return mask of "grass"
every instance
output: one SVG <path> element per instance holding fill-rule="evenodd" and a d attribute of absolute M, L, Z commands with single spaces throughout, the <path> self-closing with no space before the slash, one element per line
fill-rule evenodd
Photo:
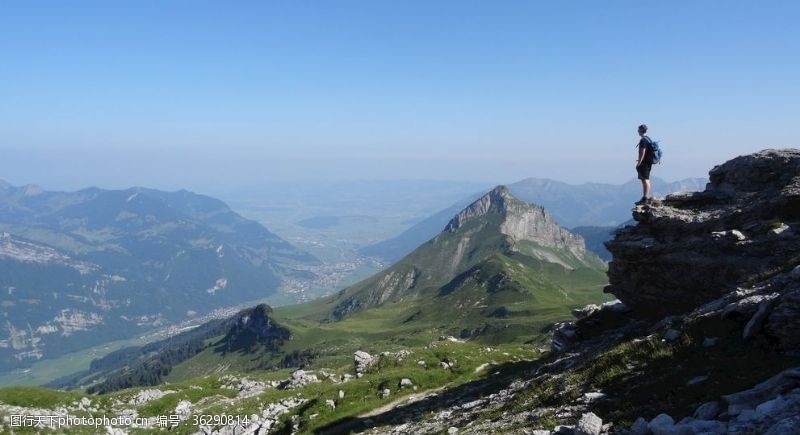
<path fill-rule="evenodd" d="M 80 399 L 83 395 L 78 392 L 65 392 L 38 387 L 21 386 L 13 387 L 0 388 L 0 402 L 10 405 L 23 407 L 27 407 L 51 409 L 59 406 L 66 405 Z"/>
<path fill-rule="evenodd" d="M 426 288 L 367 310 L 357 312 L 339 321 L 318 321 L 334 304 L 325 300 L 274 309 L 274 320 L 291 330 L 293 338 L 282 346 L 279 353 L 268 349 L 241 350 L 221 354 L 211 346 L 189 360 L 175 366 L 167 379 L 176 382 L 224 370 L 245 372 L 278 365 L 282 357 L 293 352 L 312 351 L 316 356 L 313 367 L 332 367 L 352 363 L 352 352 L 363 350 L 372 353 L 425 345 L 443 335 L 461 336 L 485 345 L 509 343 L 546 346 L 550 335 L 541 331 L 554 322 L 572 318 L 570 312 L 574 308 L 611 299 L 601 291 L 606 282 L 604 271 L 585 267 L 571 270 L 517 253 L 494 255 L 458 276 L 446 286 Z"/>
<path fill-rule="evenodd" d="M 210 415 L 226 414 L 242 417 L 260 413 L 266 404 L 300 396 L 307 400 L 306 404 L 296 409 L 302 433 L 309 433 L 336 422 L 360 415 L 397 400 L 427 391 L 444 387 L 455 387 L 471 381 L 492 376 L 493 366 L 501 366 L 508 363 L 534 360 L 541 354 L 527 346 L 507 345 L 489 349 L 477 343 L 458 343 L 446 341 L 437 341 L 423 346 L 411 348 L 411 354 L 401 360 L 391 356 L 378 356 L 378 362 L 371 367 L 363 378 L 339 384 L 327 379 L 298 390 L 286 390 L 268 389 L 260 395 L 232 402 L 226 399 L 234 396 L 233 390 L 223 389 L 219 374 L 200 377 L 160 387 L 177 391 L 138 408 L 140 416 L 168 415 L 174 412 L 175 407 L 180 400 L 187 400 L 195 404 L 213 401 L 199 413 Z M 275 372 L 257 371 L 241 375 L 255 381 L 266 381 L 284 379 L 290 375 L 290 369 Z M 105 396 L 106 401 L 119 400 L 128 402 L 141 388 L 115 393 Z M 352 356 L 348 362 L 325 370 L 331 373 L 353 373 Z M 189 422 L 184 422 L 174 433 L 193 433 L 198 429 Z M 409 378 L 416 388 L 399 388 L 400 379 Z M 387 387 L 392 391 L 389 397 L 381 398 L 378 392 Z M 451 369 L 443 369 L 440 364 L 444 359 L 454 364 Z M 335 400 L 336 408 L 332 409 L 326 404 L 326 400 Z M 339 400 L 339 390 L 345 391 L 345 397 Z M 487 362 L 491 364 L 481 370 L 475 370 Z M 420 365 L 417 361 L 426 361 L 425 366 Z"/>

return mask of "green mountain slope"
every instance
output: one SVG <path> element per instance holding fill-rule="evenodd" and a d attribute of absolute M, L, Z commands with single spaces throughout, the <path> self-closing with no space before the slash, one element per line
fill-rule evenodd
<path fill-rule="evenodd" d="M 315 258 L 297 249 L 259 224 L 241 217 L 219 200 L 186 191 L 168 192 L 139 188 L 120 190 L 87 189 L 76 192 L 48 192 L 33 186 L 15 187 L 6 185 L 0 189 L 0 288 L 4 329 L 0 333 L 0 370 L 22 367 L 38 359 L 52 357 L 112 340 L 127 338 L 143 331 L 210 312 L 215 309 L 263 298 L 275 292 L 283 277 L 300 274 L 296 266 L 318 263 Z"/>
<path fill-rule="evenodd" d="M 595 255 L 586 251 L 583 239 L 561 228 L 544 208 L 516 200 L 505 186 L 499 186 L 477 200 L 453 217 L 443 231 L 388 269 L 343 291 L 326 300 L 332 307 L 327 314 L 330 319 L 342 319 L 357 311 L 405 298 L 415 294 L 435 291 L 463 272 L 498 254 L 518 253 L 550 263 L 558 264 L 569 270 L 584 268 L 605 269 L 602 261 Z"/>
<path fill-rule="evenodd" d="M 496 254 L 472 266 L 442 286 L 432 287 L 389 300 L 377 306 L 352 312 L 349 316 L 335 321 L 320 321 L 319 316 L 331 307 L 325 301 L 275 308 L 273 316 L 279 324 L 291 331 L 292 338 L 281 345 L 279 349 L 258 347 L 248 348 L 229 346 L 224 353 L 218 345 L 209 345 L 190 359 L 177 364 L 165 379 L 172 383 L 222 371 L 245 372 L 295 366 L 336 367 L 351 364 L 353 352 L 360 349 L 375 352 L 388 349 L 422 347 L 442 336 L 453 336 L 459 339 L 494 346 L 511 343 L 546 346 L 550 337 L 546 332 L 552 323 L 570 318 L 571 309 L 608 300 L 601 291 L 607 280 L 602 269 L 587 267 L 571 269 L 514 252 L 506 254 Z M 221 336 L 208 342 L 220 343 Z"/>

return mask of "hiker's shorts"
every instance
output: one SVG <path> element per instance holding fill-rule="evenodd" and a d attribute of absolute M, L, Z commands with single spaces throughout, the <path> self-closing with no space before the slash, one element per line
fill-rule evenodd
<path fill-rule="evenodd" d="M 638 178 L 641 180 L 649 180 L 650 178 L 650 174 L 652 166 L 652 164 L 645 162 L 642 163 L 642 164 L 636 167 L 637 172 L 638 174 Z"/>

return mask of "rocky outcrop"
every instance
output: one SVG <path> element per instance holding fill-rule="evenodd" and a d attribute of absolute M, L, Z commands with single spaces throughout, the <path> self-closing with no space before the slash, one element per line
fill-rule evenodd
<path fill-rule="evenodd" d="M 360 350 L 354 353 L 354 371 L 357 377 L 359 378 L 363 376 L 371 365 L 376 361 L 375 358 L 368 353 Z"/>
<path fill-rule="evenodd" d="M 237 320 L 228 333 L 228 339 L 240 339 L 244 337 L 253 338 L 261 342 L 280 343 L 291 338 L 291 334 L 289 330 L 284 327 L 277 324 L 270 318 L 272 312 L 272 308 L 265 304 L 260 304 L 251 309 L 246 310 L 239 314 Z"/>
<path fill-rule="evenodd" d="M 710 181 L 703 192 L 670 195 L 653 205 L 636 206 L 632 213 L 638 225 L 622 228 L 606 246 L 614 256 L 608 270 L 609 284 L 606 289 L 639 313 L 655 316 L 683 313 L 744 285 L 762 281 L 777 273 L 790 270 L 800 262 L 800 149 L 767 150 L 733 159 L 709 171 Z M 798 309 L 797 297 L 782 301 L 780 312 L 790 316 Z"/>
<path fill-rule="evenodd" d="M 305 371 L 300 369 L 295 371 L 291 374 L 290 378 L 281 382 L 278 386 L 279 389 L 294 389 L 301 388 L 309 384 L 321 382 L 317 376 L 313 374 L 308 373 Z"/>

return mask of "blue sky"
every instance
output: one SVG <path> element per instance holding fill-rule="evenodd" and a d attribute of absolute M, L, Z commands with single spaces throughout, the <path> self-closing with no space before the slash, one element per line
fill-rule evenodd
<path fill-rule="evenodd" d="M 665 162 L 653 173 L 667 179 L 705 175 L 714 164 L 764 147 L 800 146 L 796 125 L 800 115 L 800 2 L 673 1 L 371 1 L 210 2 L 206 1 L 53 2 L 5 1 L 0 6 L 0 177 L 15 184 L 36 183 L 52 188 L 141 186 L 203 190 L 216 186 L 251 186 L 276 180 L 433 179 L 511 182 L 527 177 L 547 177 L 574 183 L 591 181 L 621 183 L 633 177 L 635 126 L 646 121 L 665 146 Z"/>

